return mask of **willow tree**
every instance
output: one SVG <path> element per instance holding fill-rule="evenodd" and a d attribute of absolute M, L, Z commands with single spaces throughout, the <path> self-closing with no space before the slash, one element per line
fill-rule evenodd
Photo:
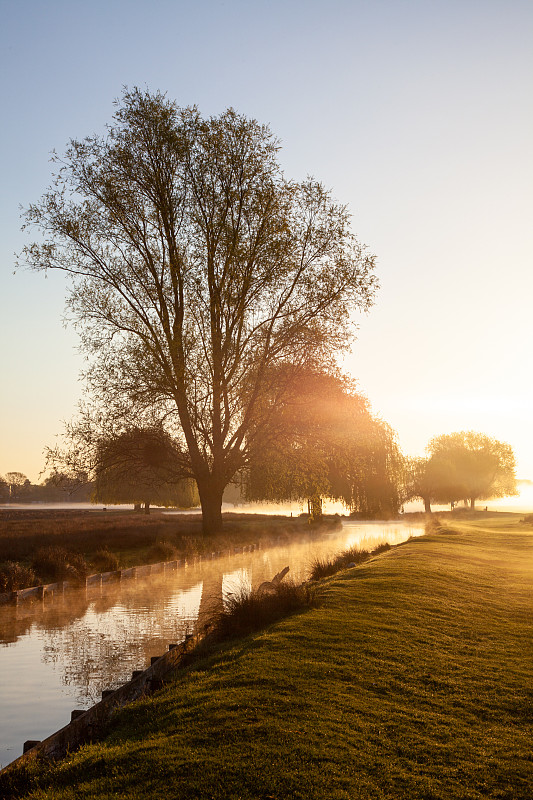
<path fill-rule="evenodd" d="M 322 498 L 342 501 L 351 512 L 368 518 L 396 516 L 401 502 L 401 485 L 403 477 L 403 460 L 396 443 L 394 432 L 388 425 L 372 414 L 367 399 L 356 391 L 353 382 L 340 375 L 308 371 L 301 374 L 298 384 L 277 409 L 271 423 L 276 427 L 276 435 L 257 452 L 244 475 L 247 497 L 251 500 L 281 501 L 296 500 L 302 502 L 306 500 L 313 518 L 321 514 Z"/>
<path fill-rule="evenodd" d="M 25 248 L 23 260 L 36 270 L 58 269 L 71 275 L 69 305 L 91 365 L 86 375 L 92 395 L 104 406 L 123 403 L 138 413 L 149 408 L 184 438 L 191 476 L 197 480 L 206 531 L 220 529 L 222 490 L 254 449 L 255 431 L 268 425 L 268 410 L 257 403 L 279 364 L 329 366 L 350 341 L 352 311 L 370 307 L 375 287 L 374 260 L 351 232 L 349 213 L 313 178 L 300 183 L 285 179 L 277 159 L 279 145 L 268 128 L 229 109 L 218 116 L 203 118 L 195 107 L 182 109 L 161 94 L 126 89 L 105 135 L 71 142 L 63 157 L 55 156 L 58 169 L 49 191 L 25 212 L 26 224 L 41 230 L 42 240 Z"/>
<path fill-rule="evenodd" d="M 160 428 L 132 428 L 115 437 L 99 440 L 95 448 L 95 455 L 93 491 L 93 501 L 116 504 L 131 503 L 137 506 L 144 506 L 145 513 L 149 513 L 150 504 L 168 507 L 190 508 L 198 505 L 199 499 L 194 480 L 181 476 L 182 454 L 180 448 L 166 432 Z"/>

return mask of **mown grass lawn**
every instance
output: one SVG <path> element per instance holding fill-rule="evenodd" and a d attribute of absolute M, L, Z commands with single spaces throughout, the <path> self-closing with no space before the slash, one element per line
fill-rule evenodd
<path fill-rule="evenodd" d="M 533 527 L 520 524 L 518 514 L 448 521 L 452 528 L 406 543 L 325 581 L 321 606 L 287 618 L 260 633 L 222 647 L 180 673 L 165 690 L 118 713 L 105 741 L 86 747 L 50 770 L 30 771 L 22 796 L 32 798 L 257 798 L 392 799 L 533 798 Z"/>

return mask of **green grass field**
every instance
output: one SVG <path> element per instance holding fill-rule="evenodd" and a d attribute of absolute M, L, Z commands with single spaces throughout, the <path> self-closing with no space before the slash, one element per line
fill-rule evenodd
<path fill-rule="evenodd" d="M 51 769 L 29 772 L 21 796 L 31 798 L 216 798 L 221 800 L 257 798 L 392 799 L 504 798 L 514 800 L 533 798 L 533 526 L 521 524 L 519 515 L 501 514 L 445 520 L 451 527 L 411 541 L 323 581 L 321 606 L 296 614 L 255 635 L 222 646 L 182 671 L 166 689 L 118 713 L 105 741 L 86 747 Z"/>

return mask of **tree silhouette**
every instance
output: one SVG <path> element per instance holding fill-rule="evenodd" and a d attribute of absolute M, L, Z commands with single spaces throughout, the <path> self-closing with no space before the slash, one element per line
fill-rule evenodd
<path fill-rule="evenodd" d="M 328 367 L 351 340 L 351 312 L 370 306 L 375 288 L 374 261 L 351 233 L 349 215 L 316 180 L 295 183 L 285 179 L 276 157 L 279 146 L 268 128 L 229 109 L 217 117 L 203 118 L 196 108 L 180 109 L 163 95 L 137 89 L 124 92 L 106 136 L 71 142 L 63 158 L 55 157 L 58 171 L 48 192 L 26 211 L 26 224 L 40 229 L 45 241 L 25 247 L 24 260 L 36 270 L 59 269 L 72 278 L 69 304 L 91 364 L 87 376 L 90 392 L 103 409 L 120 408 L 131 424 L 147 411 L 165 421 L 168 431 L 183 438 L 190 476 L 197 479 L 205 530 L 220 530 L 222 490 L 254 451 L 256 439 L 263 437 L 271 408 L 258 406 L 275 367 L 286 364 Z M 279 397 L 291 389 L 289 370 L 277 391 Z"/>
<path fill-rule="evenodd" d="M 390 516 L 397 513 L 400 502 L 400 484 L 402 473 L 402 460 L 391 428 L 372 415 L 367 401 L 347 378 L 337 375 L 308 371 L 302 373 L 297 387 L 283 405 L 279 405 L 271 423 L 276 429 L 272 440 L 259 450 L 247 473 L 247 495 L 249 499 L 279 501 L 306 500 L 312 517 L 320 516 L 323 497 L 341 501 L 353 512 L 366 517 Z"/>
<path fill-rule="evenodd" d="M 428 445 L 428 451 L 431 463 L 441 470 L 448 487 L 446 493 L 450 500 L 464 499 L 469 501 L 473 510 L 476 500 L 502 497 L 517 494 L 514 453 L 510 445 L 483 434 L 472 431 L 462 431 L 433 438 Z"/>
<path fill-rule="evenodd" d="M 144 506 L 145 513 L 149 513 L 149 507 L 154 504 L 165 506 L 188 508 L 199 504 L 199 498 L 193 479 L 180 476 L 181 453 L 172 438 L 160 429 L 153 429 L 131 429 L 112 439 L 100 441 L 97 448 L 97 457 L 93 495 L 94 501 L 114 504 L 131 503 Z"/>

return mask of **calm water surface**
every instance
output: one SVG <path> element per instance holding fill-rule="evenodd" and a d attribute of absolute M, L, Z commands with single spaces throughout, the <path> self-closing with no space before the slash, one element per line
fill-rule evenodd
<path fill-rule="evenodd" d="M 341 530 L 326 535 L 306 537 L 253 552 L 199 562 L 178 570 L 141 579 L 129 579 L 34 602 L 25 601 L 18 606 L 0 606 L 0 765 L 4 766 L 21 754 L 23 742 L 28 739 L 43 739 L 67 723 L 72 709 L 89 707 L 99 700 L 103 689 L 117 687 L 130 679 L 132 670 L 148 667 L 151 656 L 162 655 L 169 643 L 182 641 L 187 633 L 193 633 L 199 616 L 208 612 L 218 598 L 244 585 L 258 586 L 262 581 L 270 579 L 286 565 L 290 566 L 290 576 L 298 582 L 307 578 L 313 558 L 328 556 L 354 545 L 367 550 L 384 541 L 393 544 L 422 533 L 422 526 L 393 523 L 360 523 L 345 521 Z"/>

